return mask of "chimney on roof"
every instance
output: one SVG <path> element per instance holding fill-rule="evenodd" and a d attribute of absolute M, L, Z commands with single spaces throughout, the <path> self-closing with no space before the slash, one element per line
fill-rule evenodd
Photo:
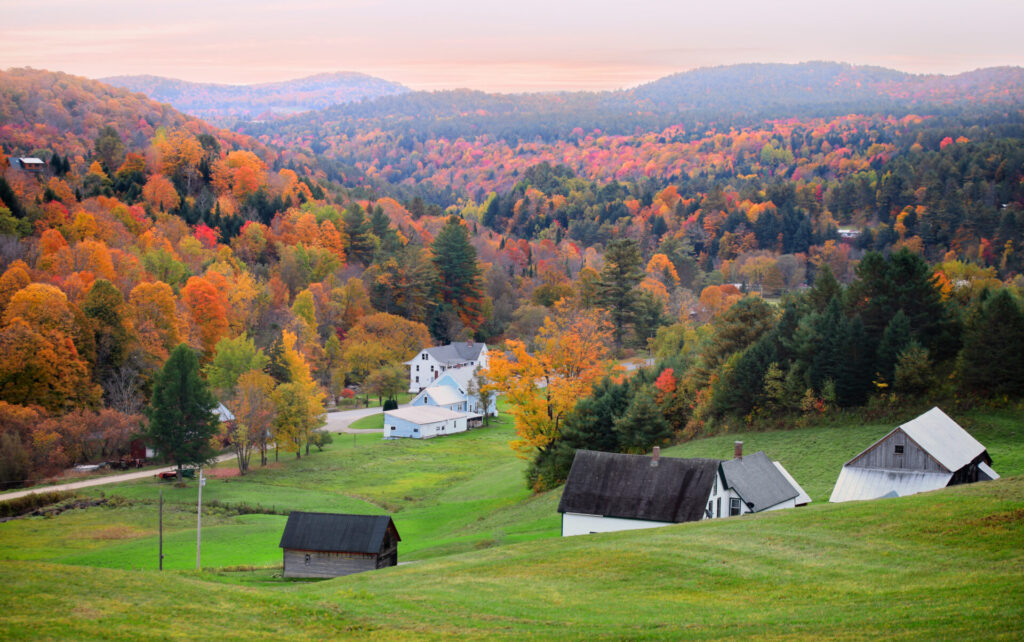
<path fill-rule="evenodd" d="M 734 458 L 738 460 L 742 460 L 743 456 L 742 450 L 743 450 L 743 441 L 734 441 Z"/>
<path fill-rule="evenodd" d="M 657 467 L 659 462 L 660 452 L 660 446 L 653 446 L 652 457 L 650 465 L 652 467 Z"/>

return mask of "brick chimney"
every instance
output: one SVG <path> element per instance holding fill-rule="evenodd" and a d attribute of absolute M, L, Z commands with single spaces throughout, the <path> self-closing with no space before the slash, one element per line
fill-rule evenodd
<path fill-rule="evenodd" d="M 660 446 L 654 446 L 653 448 L 651 461 L 650 466 L 653 467 L 657 467 L 659 462 L 660 452 Z"/>
<path fill-rule="evenodd" d="M 738 460 L 742 460 L 743 456 L 742 450 L 743 450 L 743 441 L 734 441 L 734 458 Z"/>

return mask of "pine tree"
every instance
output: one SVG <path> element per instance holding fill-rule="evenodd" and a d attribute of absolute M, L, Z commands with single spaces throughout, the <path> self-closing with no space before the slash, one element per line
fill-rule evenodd
<path fill-rule="evenodd" d="M 903 311 L 899 310 L 893 317 L 884 331 L 877 350 L 876 363 L 876 371 L 883 382 L 891 384 L 894 380 L 894 370 L 900 353 L 904 351 L 913 339 L 909 320 Z"/>
<path fill-rule="evenodd" d="M 468 229 L 457 216 L 451 216 L 435 238 L 431 248 L 433 255 L 433 261 L 438 273 L 441 301 L 453 310 L 464 325 L 473 330 L 479 327 L 483 321 L 483 303 L 481 271 L 477 262 L 477 252 L 470 242 Z"/>
<path fill-rule="evenodd" d="M 636 288 L 644 276 L 639 245 L 633 239 L 615 239 L 608 244 L 604 257 L 604 263 L 598 284 L 598 294 L 600 305 L 608 311 L 613 327 L 613 336 L 617 347 L 622 348 L 624 334 L 635 323 L 638 310 L 638 296 Z"/>
<path fill-rule="evenodd" d="M 158 453 L 175 463 L 180 483 L 182 467 L 186 465 L 200 465 L 212 458 L 214 454 L 209 442 L 218 430 L 218 421 L 214 411 L 218 405 L 199 373 L 199 361 L 195 352 L 185 344 L 180 344 L 173 351 L 154 381 L 153 394 L 145 413 L 149 420 L 146 436 Z"/>
<path fill-rule="evenodd" d="M 344 230 L 348 240 L 344 251 L 349 260 L 356 261 L 367 267 L 371 262 L 378 245 L 378 238 L 373 234 L 370 222 L 369 222 L 362 207 L 357 204 L 352 204 L 343 214 Z"/>
<path fill-rule="evenodd" d="M 964 335 L 963 348 L 960 354 L 960 370 L 963 383 L 970 390 L 983 395 L 1024 395 L 1024 371 L 1021 367 L 1021 357 L 1024 353 L 1024 315 L 1019 304 L 1007 289 L 1003 289 L 980 304 Z"/>
<path fill-rule="evenodd" d="M 651 446 L 665 442 L 673 435 L 671 426 L 659 409 L 649 389 L 643 388 L 635 394 L 629 407 L 623 415 L 614 422 L 613 429 L 618 435 L 619 447 L 620 451 L 639 453 L 646 452 Z"/>

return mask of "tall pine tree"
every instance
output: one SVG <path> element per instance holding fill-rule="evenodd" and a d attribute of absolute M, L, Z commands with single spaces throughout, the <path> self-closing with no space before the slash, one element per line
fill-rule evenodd
<path fill-rule="evenodd" d="M 433 261 L 438 273 L 441 301 L 453 310 L 464 325 L 472 330 L 476 330 L 483 322 L 483 301 L 480 269 L 477 262 L 477 252 L 470 242 L 469 231 L 459 218 L 453 214 L 435 238 L 431 248 L 433 255 Z"/>

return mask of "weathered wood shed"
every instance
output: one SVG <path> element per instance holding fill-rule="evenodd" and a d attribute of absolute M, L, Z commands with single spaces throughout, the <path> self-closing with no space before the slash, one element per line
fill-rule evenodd
<path fill-rule="evenodd" d="M 909 495 L 958 484 L 995 479 L 999 477 L 991 467 L 992 461 L 985 447 L 937 407 L 896 428 L 845 464 L 830 498 L 830 502 L 837 502 Z"/>
<path fill-rule="evenodd" d="M 397 565 L 397 544 L 401 539 L 390 516 L 319 513 L 293 511 L 289 516 L 279 547 L 283 549 L 284 577 L 334 577 Z"/>

